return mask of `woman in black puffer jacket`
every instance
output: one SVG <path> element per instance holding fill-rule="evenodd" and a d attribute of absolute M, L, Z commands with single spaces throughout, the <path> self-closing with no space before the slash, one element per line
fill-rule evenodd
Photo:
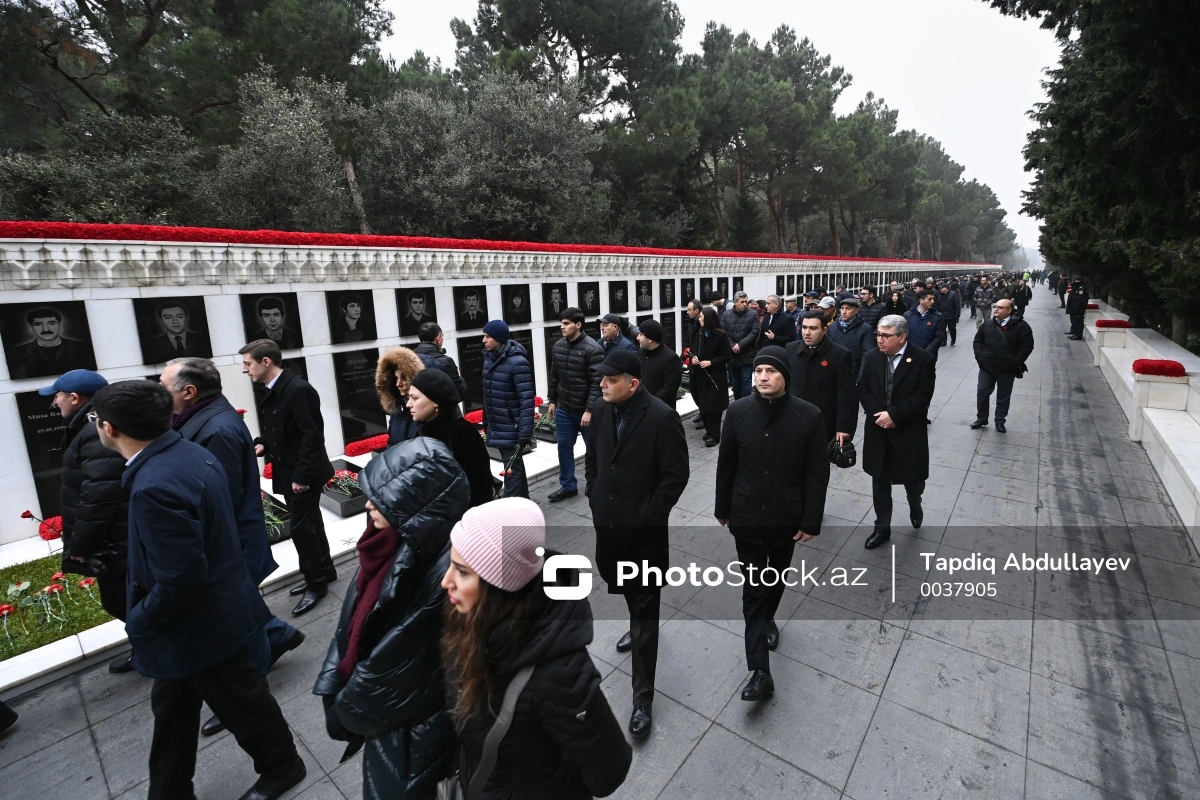
<path fill-rule="evenodd" d="M 363 795 L 366 800 L 432 800 L 437 782 L 451 772 L 455 740 L 454 727 L 445 704 L 446 690 L 437 643 L 442 631 L 445 596 L 439 584 L 449 565 L 449 531 L 469 506 L 468 479 L 447 448 L 436 440 L 422 437 L 400 444 L 373 458 L 360 473 L 360 485 L 369 502 L 370 522 L 357 546 L 361 567 L 347 593 L 337 630 L 313 690 L 325 700 L 327 733 L 334 739 L 366 744 L 363 762 Z"/>
<path fill-rule="evenodd" d="M 534 666 L 528 683 L 518 696 L 510 727 L 499 745 L 495 766 L 482 785 L 484 800 L 579 800 L 610 795 L 625 781 L 633 753 L 600 687 L 601 678 L 586 649 L 593 636 L 592 614 L 587 600 L 550 600 L 546 595 L 543 575 L 544 517 L 536 504 L 525 498 L 505 498 L 468 511 L 452 533 L 451 564 L 442 582 L 450 599 L 442 645 L 449 683 L 454 693 L 452 714 L 460 736 L 459 779 L 465 794 L 482 758 L 484 744 L 510 681 L 523 667 Z M 560 581 L 567 570 L 557 570 Z"/>

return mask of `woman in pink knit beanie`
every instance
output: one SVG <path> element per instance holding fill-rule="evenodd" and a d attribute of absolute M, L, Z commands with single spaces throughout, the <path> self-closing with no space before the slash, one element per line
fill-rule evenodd
<path fill-rule="evenodd" d="M 593 637 L 592 612 L 587 600 L 552 600 L 547 596 L 543 562 L 556 554 L 545 549 L 545 520 L 536 502 L 512 496 L 469 509 L 451 533 L 450 566 L 441 582 L 449 597 L 441 648 L 454 705 L 452 712 L 460 739 L 459 776 L 464 794 L 481 759 L 484 741 L 492 726 L 509 682 L 524 667 L 534 665 L 533 673 L 517 701 L 512 723 L 498 750 L 497 763 L 483 785 L 485 800 L 579 799 L 608 796 L 619 787 L 627 775 L 633 753 L 600 688 L 601 678 L 586 649 Z M 574 570 L 558 569 L 551 576 L 556 586 Z"/>

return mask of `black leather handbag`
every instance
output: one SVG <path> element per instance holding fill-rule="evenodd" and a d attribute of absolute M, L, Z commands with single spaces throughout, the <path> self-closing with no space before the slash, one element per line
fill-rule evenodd
<path fill-rule="evenodd" d="M 855 447 L 852 440 L 847 439 L 845 445 L 839 445 L 836 436 L 830 443 L 828 447 L 828 453 L 830 462 L 839 468 L 846 469 L 855 466 L 857 460 Z"/>

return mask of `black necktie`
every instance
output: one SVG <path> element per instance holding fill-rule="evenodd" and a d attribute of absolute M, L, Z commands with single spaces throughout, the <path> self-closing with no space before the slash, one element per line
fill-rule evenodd
<path fill-rule="evenodd" d="M 173 337 L 174 341 L 174 347 L 177 355 L 183 356 L 183 347 L 182 340 L 180 336 L 177 335 Z"/>
<path fill-rule="evenodd" d="M 892 355 L 885 355 L 887 367 L 886 384 L 886 404 L 890 407 L 893 388 L 893 383 L 895 367 Z"/>

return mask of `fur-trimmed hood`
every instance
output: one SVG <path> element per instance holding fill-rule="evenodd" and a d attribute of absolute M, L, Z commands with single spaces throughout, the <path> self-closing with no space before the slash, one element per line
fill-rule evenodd
<path fill-rule="evenodd" d="M 415 375 L 424 368 L 424 362 L 412 349 L 405 347 L 393 347 L 382 354 L 378 362 L 375 380 L 376 389 L 383 409 L 389 415 L 395 415 L 399 410 L 401 401 L 396 386 L 396 378 L 399 373 L 410 383 Z"/>

